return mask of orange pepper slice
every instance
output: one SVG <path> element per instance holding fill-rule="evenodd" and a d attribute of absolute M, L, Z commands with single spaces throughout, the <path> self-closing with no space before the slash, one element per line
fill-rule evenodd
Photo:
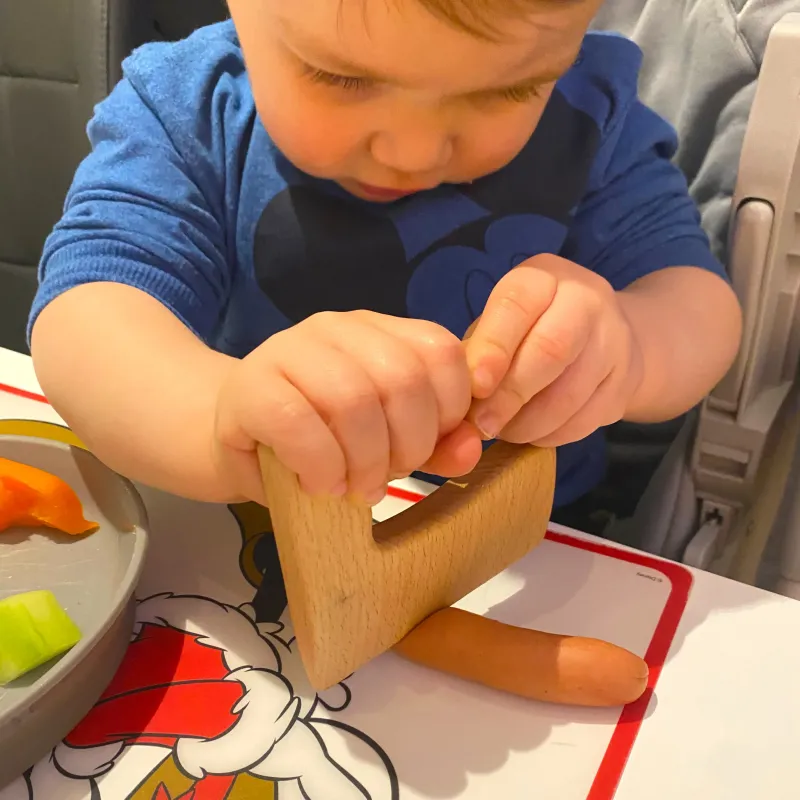
<path fill-rule="evenodd" d="M 86 520 L 80 499 L 71 487 L 57 476 L 34 467 L 0 457 L 0 532 L 11 527 L 31 527 L 46 526 L 71 535 L 79 535 L 92 532 L 99 527 L 98 523 Z"/>

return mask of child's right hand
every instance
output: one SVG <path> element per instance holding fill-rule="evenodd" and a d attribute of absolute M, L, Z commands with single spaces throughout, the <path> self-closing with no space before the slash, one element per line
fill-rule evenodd
<path fill-rule="evenodd" d="M 222 480 L 240 495 L 263 502 L 263 491 L 257 457 L 257 444 L 270 446 L 282 463 L 297 474 L 304 489 L 313 494 L 354 495 L 374 504 L 384 497 L 387 481 L 419 469 L 450 477 L 468 473 L 481 457 L 480 433 L 465 418 L 471 403 L 471 381 L 464 346 L 452 333 L 434 323 L 361 311 L 344 313 L 322 312 L 270 338 L 243 360 L 234 363 L 217 399 L 214 457 Z"/>

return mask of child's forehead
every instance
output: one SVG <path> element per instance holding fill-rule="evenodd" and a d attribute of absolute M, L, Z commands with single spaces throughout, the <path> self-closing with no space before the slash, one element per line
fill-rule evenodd
<path fill-rule="evenodd" d="M 336 66 L 332 61 L 345 61 L 349 64 L 366 66 L 372 71 L 394 75 L 399 69 L 408 76 L 436 68 L 437 62 L 445 61 L 462 69 L 490 70 L 487 80 L 527 77 L 525 71 L 541 69 L 544 78 L 554 72 L 562 72 L 574 57 L 599 0 L 295 0 L 291 3 L 277 2 L 279 20 L 289 46 L 324 63 L 315 66 Z M 479 35 L 450 19 L 445 11 L 474 7 L 476 15 L 497 7 L 490 35 Z M 481 18 L 474 16 L 476 26 Z"/>
<path fill-rule="evenodd" d="M 568 21 L 576 16 L 591 18 L 603 0 L 293 0 L 293 3 L 282 4 L 284 12 L 294 17 L 301 16 L 313 9 L 336 17 L 340 27 L 347 22 L 359 24 L 368 29 L 377 17 L 390 17 L 397 21 L 416 22 L 419 28 L 423 20 L 436 20 L 452 30 L 468 34 L 475 38 L 501 43 L 511 37 L 522 23 L 534 21 L 544 22 L 549 20 L 551 24 Z"/>
<path fill-rule="evenodd" d="M 589 5 L 592 0 L 380 0 L 384 5 L 389 4 L 402 11 L 410 5 L 419 7 L 451 27 L 481 39 L 502 41 L 507 35 L 507 25 L 516 23 L 538 13 L 560 14 L 583 5 Z M 372 0 L 355 0 L 363 8 Z M 342 7 L 353 0 L 335 0 Z"/>

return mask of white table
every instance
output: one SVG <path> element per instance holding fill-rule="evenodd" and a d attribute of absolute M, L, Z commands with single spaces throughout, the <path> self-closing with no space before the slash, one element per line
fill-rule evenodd
<path fill-rule="evenodd" d="M 250 512 L 200 504 L 141 489 L 151 516 L 153 545 L 140 592 L 139 628 L 128 659 L 106 699 L 68 741 L 28 776 L 0 792 L 0 800 L 122 800 L 168 800 L 195 788 L 195 800 L 254 798 L 289 800 L 416 800 L 423 798 L 583 800 L 674 800 L 681 797 L 727 800 L 794 799 L 800 790 L 800 606 L 798 602 L 608 545 L 576 532 L 554 527 L 551 538 L 514 568 L 468 598 L 467 605 L 515 623 L 604 637 L 654 658 L 655 692 L 648 705 L 620 712 L 567 709 L 522 702 L 431 673 L 387 655 L 362 670 L 342 687 L 317 699 L 306 686 L 284 617 L 270 620 L 270 598 L 259 575 L 269 541 Z M 29 358 L 0 349 L 0 382 L 23 392 L 0 391 L 0 434 L 21 417 L 57 423 L 58 417 L 48 405 L 24 395 L 40 393 Z M 403 509 L 420 486 L 407 482 L 379 510 L 384 515 Z"/>

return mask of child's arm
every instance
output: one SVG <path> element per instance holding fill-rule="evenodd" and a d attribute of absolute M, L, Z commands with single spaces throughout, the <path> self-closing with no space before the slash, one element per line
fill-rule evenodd
<path fill-rule="evenodd" d="M 84 442 L 110 467 L 131 478 L 183 496 L 208 501 L 232 501 L 237 499 L 235 490 L 221 481 L 212 453 L 215 406 L 220 387 L 234 360 L 208 348 L 161 303 L 138 289 L 115 283 L 90 283 L 71 289 L 44 308 L 33 329 L 32 352 L 38 378 L 47 397 Z"/>
<path fill-rule="evenodd" d="M 38 377 L 55 408 L 99 456 L 123 474 L 158 487 L 206 500 L 232 499 L 233 493 L 212 470 L 210 445 L 216 389 L 229 360 L 207 348 L 229 296 L 232 265 L 224 211 L 234 197 L 226 189 L 227 158 L 210 107 L 224 107 L 231 132 L 248 124 L 244 111 L 234 118 L 232 105 L 212 87 L 220 85 L 211 66 L 179 73 L 166 62 L 161 45 L 151 45 L 126 60 L 125 77 L 96 109 L 87 129 L 92 151 L 78 168 L 65 203 L 65 212 L 45 244 L 40 267 L 40 286 L 30 315 L 31 349 Z M 181 114 L 182 127 L 174 125 L 173 109 L 194 109 L 196 116 Z"/>
<path fill-rule="evenodd" d="M 663 269 L 642 277 L 618 294 L 619 303 L 631 327 L 642 357 L 641 383 L 625 408 L 624 419 L 636 422 L 658 422 L 678 416 L 701 401 L 724 376 L 737 354 L 742 328 L 741 310 L 731 286 L 707 270 L 689 267 Z"/>

